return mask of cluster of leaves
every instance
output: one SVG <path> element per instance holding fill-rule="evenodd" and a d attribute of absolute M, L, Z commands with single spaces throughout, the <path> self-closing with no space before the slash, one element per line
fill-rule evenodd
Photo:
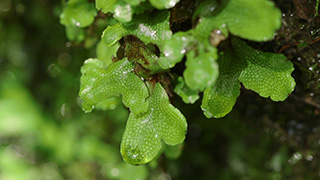
<path fill-rule="evenodd" d="M 85 0 L 69 0 L 60 17 L 61 23 L 65 25 L 67 34 L 70 40 L 82 41 L 83 29 L 94 22 L 99 10 L 110 17 L 97 48 L 97 58 L 86 60 L 81 70 L 82 75 L 81 79 L 80 96 L 82 100 L 82 107 L 85 112 L 90 112 L 95 108 L 109 109 L 111 102 L 116 104 L 120 100 L 113 98 L 121 95 L 123 104 L 130 109 L 130 113 L 122 140 L 121 151 L 124 160 L 132 164 L 145 164 L 154 159 L 163 147 L 162 140 L 169 145 L 177 145 L 184 141 L 187 128 L 186 120 L 180 111 L 169 103 L 170 86 L 174 86 L 174 92 L 180 96 L 185 103 L 193 103 L 199 99 L 199 93 L 204 92 L 201 107 L 206 117 L 223 117 L 231 111 L 240 93 L 240 82 L 246 88 L 256 92 L 263 97 L 269 97 L 275 101 L 283 101 L 294 90 L 295 82 L 291 75 L 294 66 L 282 54 L 265 53 L 249 47 L 241 38 L 254 41 L 266 41 L 272 39 L 276 30 L 280 27 L 281 13 L 270 0 L 226 0 L 222 1 L 203 0 L 195 1 L 187 19 L 191 21 L 192 26 L 187 30 L 173 33 L 171 16 L 183 1 L 175 0 L 95 0 L 96 10 L 93 4 Z M 184 60 L 186 67 L 181 75 L 169 71 Z"/>

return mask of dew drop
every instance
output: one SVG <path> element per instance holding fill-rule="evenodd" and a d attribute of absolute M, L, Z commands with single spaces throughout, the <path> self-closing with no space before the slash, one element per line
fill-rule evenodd
<path fill-rule="evenodd" d="M 298 160 L 300 160 L 302 157 L 301 153 L 298 152 L 294 154 L 294 158 Z"/>
<path fill-rule="evenodd" d="M 165 7 L 168 9 L 174 7 L 172 6 L 176 6 L 174 5 L 180 0 L 170 0 L 170 1 L 166 3 Z"/>
<path fill-rule="evenodd" d="M 313 156 L 311 155 L 307 155 L 305 159 L 308 161 L 312 161 L 313 160 Z"/>
<path fill-rule="evenodd" d="M 301 160 L 302 156 L 303 155 L 299 152 L 297 152 L 287 161 L 291 164 L 295 164 L 299 161 Z"/>
<path fill-rule="evenodd" d="M 142 24 L 139 24 L 140 31 L 147 36 L 153 37 L 154 38 L 156 34 L 156 31 L 152 29 L 149 27 L 148 27 L 141 23 Z"/>

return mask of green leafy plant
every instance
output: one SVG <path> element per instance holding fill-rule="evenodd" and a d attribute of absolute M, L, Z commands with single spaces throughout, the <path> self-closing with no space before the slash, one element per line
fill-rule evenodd
<path fill-rule="evenodd" d="M 264 98 L 270 97 L 274 101 L 284 101 L 295 87 L 295 82 L 291 75 L 294 66 L 284 55 L 261 52 L 250 47 L 241 38 L 257 42 L 271 40 L 276 30 L 280 28 L 281 22 L 281 13 L 270 0 L 226 0 L 222 1 L 200 0 L 194 2 L 174 0 L 131 0 L 96 0 L 95 4 L 97 9 L 91 8 L 95 6 L 85 0 L 69 0 L 60 16 L 62 24 L 66 26 L 67 37 L 71 40 L 76 40 L 80 42 L 84 40 L 84 28 L 95 22 L 94 18 L 97 14 L 97 10 L 101 10 L 103 20 L 107 22 L 100 41 L 97 46 L 97 58 L 86 60 L 81 70 L 81 85 L 79 94 L 82 101 L 82 107 L 85 112 L 91 112 L 94 108 L 109 109 L 119 103 L 118 97 L 122 95 L 122 103 L 131 110 L 121 144 L 121 153 L 124 160 L 131 164 L 145 164 L 154 159 L 164 147 L 162 141 L 166 144 L 172 146 L 180 144 L 184 141 L 187 128 L 186 119 L 179 110 L 170 104 L 169 97 L 173 91 L 182 98 L 185 103 L 193 103 L 199 99 L 199 93 L 204 92 L 201 107 L 206 117 L 223 117 L 231 111 L 240 93 L 240 82 L 246 88 L 254 91 Z M 185 66 L 182 73 L 177 73 L 171 70 L 178 64 L 184 62 Z M 191 4 L 189 10 L 181 11 L 184 2 Z M 183 24 L 186 20 L 192 25 Z"/>

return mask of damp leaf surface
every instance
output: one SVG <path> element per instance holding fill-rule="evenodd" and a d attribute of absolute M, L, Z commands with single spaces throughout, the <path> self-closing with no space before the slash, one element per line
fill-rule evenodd
<path fill-rule="evenodd" d="M 66 34 L 67 38 L 71 41 L 82 42 L 85 38 L 85 33 L 84 29 L 74 26 L 66 26 L 65 29 L 66 30 Z"/>
<path fill-rule="evenodd" d="M 191 31 L 189 32 L 179 32 L 173 35 L 171 38 L 164 41 L 163 46 L 163 55 L 164 56 L 160 57 L 159 64 L 163 69 L 169 69 L 173 67 L 178 63 L 181 62 L 189 47 L 193 45 L 193 42 L 195 42 L 195 40 Z"/>
<path fill-rule="evenodd" d="M 147 163 L 154 159 L 162 148 L 162 140 L 169 145 L 176 145 L 181 143 L 184 141 L 187 128 L 186 120 L 179 110 L 169 103 L 168 95 L 159 82 L 154 85 L 150 83 L 149 85 L 150 95 L 147 100 L 149 103 L 149 108 L 145 113 L 135 114 L 131 113 L 129 116 L 121 144 L 121 153 L 125 161 L 134 165 Z"/>
<path fill-rule="evenodd" d="M 63 11 L 60 15 L 60 23 L 66 26 L 74 26 L 83 28 L 89 26 L 93 22 L 96 15 L 97 15 L 97 11 L 95 8 L 93 3 L 89 3 L 85 0 L 72 0 L 67 3 L 67 5 Z"/>
<path fill-rule="evenodd" d="M 237 38 L 231 38 L 232 45 L 223 52 L 221 52 L 218 60 L 219 68 L 219 76 L 216 83 L 212 86 L 206 89 L 204 93 L 204 97 L 201 106 L 205 115 L 209 118 L 213 117 L 217 118 L 222 117 L 229 113 L 232 109 L 235 103 L 237 98 L 240 94 L 240 81 L 244 86 L 245 88 L 253 90 L 263 97 L 269 97 L 274 101 L 282 101 L 286 99 L 290 93 L 294 90 L 295 82 L 291 74 L 294 68 L 292 64 L 285 56 L 281 54 L 267 53 L 256 50 L 250 47 L 244 42 Z"/>
<path fill-rule="evenodd" d="M 97 9 L 102 11 L 104 13 L 112 12 L 114 8 L 115 3 L 116 5 L 117 0 L 97 0 L 95 1 L 96 7 Z"/>
<path fill-rule="evenodd" d="M 148 92 L 147 88 L 142 80 L 133 72 L 134 64 L 125 59 L 116 62 L 111 64 L 107 67 L 105 63 L 97 59 L 87 59 L 81 69 L 82 76 L 81 77 L 80 91 L 79 94 L 83 102 L 82 107 L 85 112 L 91 112 L 97 104 L 109 98 L 122 95 L 122 100 L 125 106 L 128 107 L 133 114 L 138 114 L 146 111 L 148 107 L 148 102 L 145 100 L 148 96 Z"/>
<path fill-rule="evenodd" d="M 109 26 L 104 30 L 102 35 L 102 39 L 107 46 L 111 46 L 118 42 L 122 37 L 128 35 L 128 33 L 126 29 L 125 29 L 121 23 L 116 23 L 115 25 Z"/>
<path fill-rule="evenodd" d="M 105 63 L 107 66 L 112 63 L 112 57 L 117 55 L 116 54 L 116 53 L 119 47 L 119 44 L 114 44 L 116 45 L 110 46 L 110 47 L 106 45 L 103 41 L 99 41 L 97 44 L 96 51 L 97 58 Z"/>
<path fill-rule="evenodd" d="M 208 47 L 209 51 L 201 52 L 201 51 L 197 54 L 193 51 L 189 52 L 187 55 L 186 68 L 183 74 L 186 84 L 190 89 L 200 91 L 204 91 L 204 89 L 214 84 L 218 76 L 218 65 L 216 61 L 217 57 L 217 49 L 212 47 Z"/>
<path fill-rule="evenodd" d="M 150 12 L 136 15 L 132 16 L 135 17 L 128 23 L 118 23 L 112 26 L 107 27 L 103 33 L 102 38 L 106 44 L 110 46 L 115 43 L 123 37 L 127 35 L 133 35 L 138 37 L 142 41 L 147 44 L 152 43 L 157 45 L 161 47 L 163 41 L 167 39 L 171 38 L 172 33 L 170 29 L 169 20 L 169 15 L 170 15 L 169 11 L 154 11 Z"/>
<path fill-rule="evenodd" d="M 195 90 L 190 89 L 185 83 L 183 77 L 178 77 L 177 82 L 178 80 L 178 82 L 174 89 L 174 92 L 181 97 L 184 102 L 188 104 L 192 104 L 199 99 L 199 92 Z"/>
<path fill-rule="evenodd" d="M 204 38 L 209 37 L 211 31 L 216 28 L 220 29 L 225 32 L 227 30 L 233 34 L 246 39 L 256 41 L 266 41 L 272 39 L 276 30 L 280 28 L 281 24 L 281 14 L 280 10 L 276 8 L 273 2 L 269 0 L 230 0 L 225 6 L 221 12 L 213 16 L 211 16 L 200 18 L 200 22 L 195 29 L 199 35 Z"/>
<path fill-rule="evenodd" d="M 242 41 L 238 39 L 233 39 L 233 45 L 236 50 L 236 55 L 238 59 L 242 58 L 247 61 L 247 66 L 240 75 L 239 80 L 243 84 L 245 88 L 252 90 L 256 92 L 261 96 L 266 98 L 270 97 L 274 101 L 284 101 L 288 96 L 294 89 L 295 85 L 295 81 L 291 75 L 294 69 L 293 65 L 283 54 L 267 53 L 262 52 L 254 49 L 248 46 Z"/>

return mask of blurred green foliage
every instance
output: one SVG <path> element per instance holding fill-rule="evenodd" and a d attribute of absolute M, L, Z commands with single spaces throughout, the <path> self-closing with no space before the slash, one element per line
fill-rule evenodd
<path fill-rule="evenodd" d="M 129 112 L 114 99 L 115 106 L 109 107 L 101 105 L 99 109 L 114 109 L 110 111 L 97 111 L 93 114 L 83 114 L 78 96 L 80 75 L 79 70 L 85 59 L 96 56 L 104 56 L 95 47 L 98 41 L 93 34 L 87 34 L 83 43 L 78 39 L 72 42 L 67 40 L 64 27 L 59 24 L 59 18 L 62 8 L 60 1 L 36 0 L 25 1 L 21 0 L 0 0 L 0 180 L 32 180 L 36 179 L 51 180 L 75 179 L 80 180 L 86 180 L 93 179 L 97 180 L 110 179 L 129 180 L 146 179 L 165 180 L 170 179 L 211 179 L 226 180 L 241 179 L 245 180 L 254 179 L 296 179 L 313 180 L 319 178 L 319 146 L 317 129 L 318 123 L 308 126 L 293 120 L 295 117 L 279 107 L 287 104 L 276 105 L 272 102 L 267 100 L 253 101 L 256 96 L 251 94 L 244 94 L 233 112 L 223 119 L 207 121 L 199 108 L 201 102 L 191 105 L 186 105 L 176 96 L 173 102 L 189 120 L 187 139 L 184 146 L 182 145 L 163 149 L 164 153 L 156 160 L 146 165 L 138 166 L 131 166 L 122 161 L 119 151 L 121 139 Z M 315 132 L 306 147 L 294 143 L 304 141 L 307 137 L 305 132 Z M 103 31 L 99 24 L 103 26 L 109 22 L 97 21 L 95 25 L 97 35 Z M 301 114 L 310 112 L 312 108 L 304 108 Z M 292 140 L 294 136 L 304 140 Z M 308 117 L 302 115 L 307 122 Z M 317 119 L 310 116 L 310 120 Z M 98 45 L 98 49 L 104 49 Z"/>

